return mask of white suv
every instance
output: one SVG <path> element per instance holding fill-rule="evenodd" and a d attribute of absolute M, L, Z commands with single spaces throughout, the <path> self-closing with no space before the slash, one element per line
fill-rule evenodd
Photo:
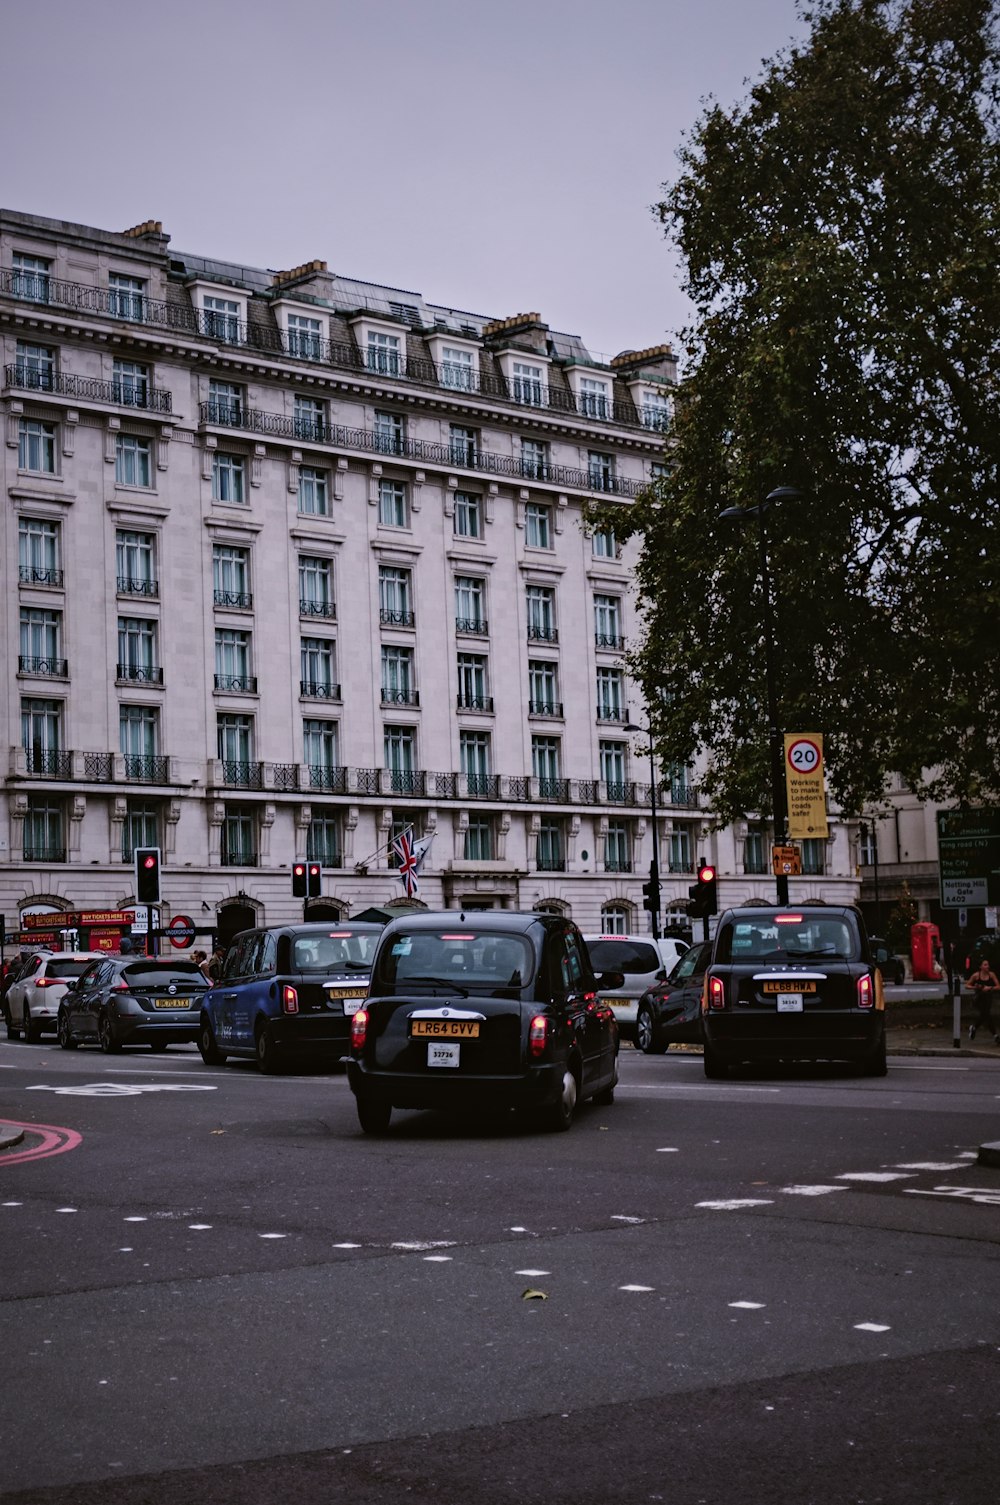
<path fill-rule="evenodd" d="M 10 987 L 4 1001 L 8 1039 L 17 1040 L 23 1032 L 26 1043 L 36 1042 L 43 1030 L 56 1031 L 59 1002 L 65 996 L 67 982 L 76 980 L 92 960 L 104 958 L 105 953 L 57 951 L 36 953 L 18 979 Z"/>
<path fill-rule="evenodd" d="M 595 974 L 613 971 L 624 974 L 624 986 L 614 990 L 601 989 L 601 998 L 612 1004 L 622 1037 L 634 1041 L 635 1037 L 638 999 L 652 984 L 665 978 L 690 947 L 690 942 L 673 937 L 655 939 L 650 935 L 620 934 L 593 934 L 584 936 Z"/>

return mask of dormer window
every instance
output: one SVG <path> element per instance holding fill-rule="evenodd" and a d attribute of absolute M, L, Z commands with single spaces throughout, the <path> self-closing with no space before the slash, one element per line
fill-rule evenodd
<path fill-rule="evenodd" d="M 273 309 L 281 331 L 285 351 L 290 357 L 313 361 L 324 359 L 324 347 L 329 336 L 328 317 L 320 311 L 292 304 L 289 300 L 279 299 L 274 302 Z"/>
<path fill-rule="evenodd" d="M 527 362 L 514 360 L 512 366 L 511 390 L 513 399 L 518 402 L 533 406 L 542 406 L 544 401 L 544 367 Z"/>
<path fill-rule="evenodd" d="M 109 276 L 109 313 L 113 316 L 133 322 L 142 322 L 145 317 L 145 282 L 138 277 L 112 272 Z"/>
<path fill-rule="evenodd" d="M 577 411 L 584 416 L 601 420 L 611 419 L 613 413 L 612 386 L 610 378 L 576 368 L 571 368 L 567 373 L 568 382 L 576 400 Z"/>
<path fill-rule="evenodd" d="M 206 337 L 230 344 L 242 344 L 247 318 L 247 296 L 241 292 L 196 281 L 190 285 L 191 295 L 198 313 L 200 330 Z"/>
<path fill-rule="evenodd" d="M 639 405 L 642 424 L 645 428 L 662 432 L 669 428 L 672 416 L 672 405 L 670 397 L 660 389 L 644 388 L 639 393 Z"/>
<path fill-rule="evenodd" d="M 478 346 L 459 337 L 439 333 L 428 337 L 428 345 L 437 367 L 440 385 L 453 391 L 479 391 L 479 359 Z"/>
<path fill-rule="evenodd" d="M 370 371 L 397 376 L 401 373 L 402 342 L 399 336 L 371 330 L 367 334 L 366 357 L 366 365 Z"/>

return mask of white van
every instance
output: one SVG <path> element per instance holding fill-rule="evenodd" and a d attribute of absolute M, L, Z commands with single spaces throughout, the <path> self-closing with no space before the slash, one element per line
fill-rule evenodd
<path fill-rule="evenodd" d="M 623 973 L 625 980 L 623 988 L 612 990 L 601 989 L 601 997 L 612 1005 L 623 1038 L 634 1040 L 638 999 L 652 984 L 665 978 L 690 947 L 690 942 L 674 937 L 655 939 L 650 935 L 620 934 L 592 934 L 584 936 L 595 974 L 613 971 Z"/>

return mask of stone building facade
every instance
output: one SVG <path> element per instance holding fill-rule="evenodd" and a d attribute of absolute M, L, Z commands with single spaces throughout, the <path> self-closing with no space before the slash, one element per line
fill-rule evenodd
<path fill-rule="evenodd" d="M 27 911 L 128 907 L 135 846 L 163 849 L 164 920 L 183 912 L 226 933 L 248 923 L 281 923 L 303 912 L 291 891 L 291 864 L 306 858 L 323 864 L 323 897 L 310 912 L 342 918 L 401 896 L 390 843 L 401 830 L 434 837 L 421 874 L 420 899 L 432 906 L 558 907 L 586 928 L 649 929 L 641 892 L 652 852 L 650 773 L 641 698 L 626 674 L 624 652 L 640 630 L 631 584 L 631 547 L 583 528 L 582 507 L 597 494 L 626 506 L 664 462 L 676 365 L 663 345 L 602 362 L 533 313 L 493 320 L 332 273 L 322 260 L 269 272 L 176 252 L 157 221 L 119 233 L 0 211 L 0 321 L 5 425 L 0 735 L 7 759 L 0 795 L 0 909 L 12 931 Z M 679 922 L 698 858 L 718 863 L 723 902 L 769 891 L 767 833 L 755 824 L 716 833 L 691 769 L 657 769 L 656 807 L 666 922 Z M 857 891 L 855 833 L 838 824 L 796 892 L 851 899 Z"/>

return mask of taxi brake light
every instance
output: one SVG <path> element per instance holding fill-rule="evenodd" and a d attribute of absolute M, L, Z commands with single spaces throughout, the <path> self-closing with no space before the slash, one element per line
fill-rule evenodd
<path fill-rule="evenodd" d="M 363 1008 L 357 1011 L 352 1018 L 351 1031 L 351 1048 L 359 1052 L 365 1045 L 369 1015 L 367 1010 Z"/>
<path fill-rule="evenodd" d="M 299 1006 L 297 990 L 293 986 L 285 985 L 282 990 L 282 1008 L 284 1013 L 295 1014 L 299 1012 Z"/>
<path fill-rule="evenodd" d="M 871 1009 L 874 1003 L 874 989 L 870 975 L 866 974 L 857 979 L 857 1002 L 859 1007 L 865 1009 Z"/>
<path fill-rule="evenodd" d="M 801 914 L 783 914 L 774 916 L 775 924 L 798 924 L 802 923 L 803 917 Z"/>
<path fill-rule="evenodd" d="M 537 1015 L 532 1018 L 529 1028 L 529 1035 L 528 1039 L 529 1053 L 534 1057 L 539 1057 L 544 1053 L 548 1041 L 550 1022 L 546 1015 Z"/>
<path fill-rule="evenodd" d="M 708 979 L 708 1002 L 711 1009 L 723 1009 L 725 1005 L 725 987 L 723 979 L 719 977 L 713 976 Z"/>

